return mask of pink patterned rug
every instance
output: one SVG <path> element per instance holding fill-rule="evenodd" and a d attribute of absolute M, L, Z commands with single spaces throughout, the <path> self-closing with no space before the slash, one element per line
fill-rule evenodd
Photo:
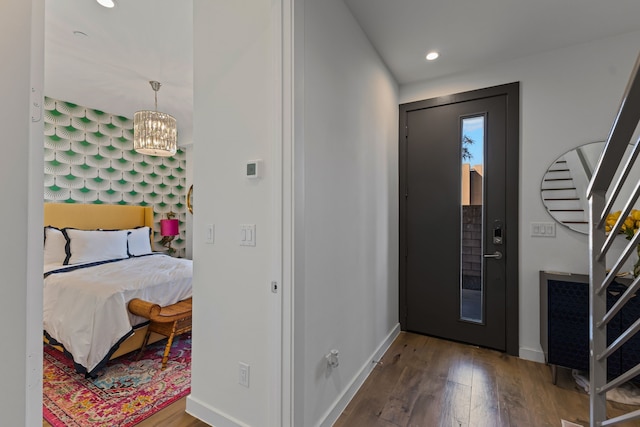
<path fill-rule="evenodd" d="M 43 390 L 43 418 L 54 427 L 115 426 L 126 427 L 135 425 L 188 394 L 190 390 L 191 334 L 184 334 L 174 339 L 166 369 L 161 371 L 161 362 L 166 340 L 148 346 L 140 360 L 135 362 L 136 352 L 109 362 L 100 375 L 93 380 L 75 372 L 72 362 L 60 352 L 46 345 L 44 349 Z"/>

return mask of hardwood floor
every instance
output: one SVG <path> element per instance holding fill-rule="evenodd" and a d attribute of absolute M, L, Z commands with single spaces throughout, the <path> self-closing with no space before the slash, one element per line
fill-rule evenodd
<path fill-rule="evenodd" d="M 558 387 L 551 383 L 550 368 L 543 364 L 527 361 L 495 351 L 404 332 L 395 341 L 333 427 L 529 427 L 561 426 L 561 418 L 588 427 L 588 395 L 577 388 L 568 370 L 559 369 Z M 610 402 L 608 412 L 610 416 L 626 412 L 631 407 Z M 639 426 L 640 422 L 621 424 L 627 426 Z"/>
<path fill-rule="evenodd" d="M 568 370 L 558 369 L 558 386 L 551 384 L 550 368 L 545 365 L 520 359 L 499 352 L 410 333 L 402 332 L 389 349 L 333 427 L 561 427 L 561 418 L 588 427 L 588 396 L 576 386 Z M 185 413 L 186 398 L 184 398 L 141 423 L 137 427 L 205 427 L 208 425 Z M 608 410 L 609 415 L 617 415 L 631 408 L 611 401 Z M 640 422 L 628 422 L 621 426 L 640 426 Z M 51 427 L 48 423 L 43 422 L 43 427 Z"/>
<path fill-rule="evenodd" d="M 165 409 L 150 417 L 137 425 L 139 427 L 209 427 L 209 425 L 193 417 L 185 412 L 186 404 L 186 396 Z"/>

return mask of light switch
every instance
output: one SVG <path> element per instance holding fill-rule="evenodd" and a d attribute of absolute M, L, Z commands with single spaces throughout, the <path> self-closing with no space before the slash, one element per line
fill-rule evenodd
<path fill-rule="evenodd" d="M 555 223 L 551 222 L 548 223 L 544 222 L 533 222 L 529 225 L 531 225 L 531 230 L 530 235 L 533 237 L 555 237 L 556 232 L 555 227 Z"/>
<path fill-rule="evenodd" d="M 213 244 L 214 242 L 215 233 L 215 229 L 213 224 L 208 224 L 206 225 L 205 238 L 205 243 L 209 244 Z"/>
<path fill-rule="evenodd" d="M 256 224 L 240 224 L 240 246 L 256 246 Z"/>

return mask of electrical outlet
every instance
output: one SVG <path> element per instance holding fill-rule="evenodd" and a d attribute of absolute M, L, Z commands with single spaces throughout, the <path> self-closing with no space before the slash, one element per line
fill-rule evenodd
<path fill-rule="evenodd" d="M 247 363 L 239 362 L 239 381 L 238 379 L 239 384 L 248 388 L 249 387 L 250 371 L 250 367 Z"/>

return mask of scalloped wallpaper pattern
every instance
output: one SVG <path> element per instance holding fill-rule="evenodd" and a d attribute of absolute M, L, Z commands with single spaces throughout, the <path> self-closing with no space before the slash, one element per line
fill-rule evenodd
<path fill-rule="evenodd" d="M 154 206 L 154 237 L 156 244 L 154 250 L 165 250 L 157 243 L 160 239 L 159 219 L 166 218 L 166 213 L 173 211 L 180 222 L 180 235 L 173 240 L 172 245 L 176 250 L 175 256 L 185 257 L 186 183 L 186 154 L 180 148 L 173 157 L 158 157 L 139 154 L 133 150 L 133 119 L 111 114 L 51 98 L 45 97 L 44 107 L 44 196 L 45 202 L 110 204 Z"/>

